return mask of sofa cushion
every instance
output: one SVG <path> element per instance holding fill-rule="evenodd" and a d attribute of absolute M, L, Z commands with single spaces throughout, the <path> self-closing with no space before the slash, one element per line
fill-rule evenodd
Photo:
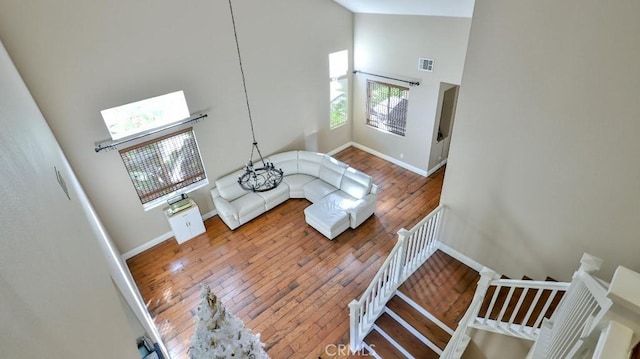
<path fill-rule="evenodd" d="M 315 177 L 309 175 L 303 174 L 295 174 L 293 175 L 288 175 L 283 178 L 283 183 L 287 184 L 289 188 L 289 194 L 291 198 L 304 198 L 303 186 L 308 183 L 316 179 Z"/>
<path fill-rule="evenodd" d="M 325 201 L 320 201 L 320 202 L 307 207 L 304 211 L 306 222 L 325 236 L 331 240 L 348 228 L 350 223 L 348 214 L 341 210 L 330 207 L 326 207 L 321 204 Z"/>
<path fill-rule="evenodd" d="M 353 208 L 357 206 L 363 200 L 355 198 L 344 192 L 340 191 L 336 191 L 329 194 L 323 198 L 319 201 L 324 207 L 329 208 L 333 208 L 345 211 L 348 211 Z"/>
<path fill-rule="evenodd" d="M 313 203 L 317 202 L 327 195 L 336 191 L 337 191 L 337 188 L 324 181 L 321 179 L 314 179 L 313 181 L 306 183 L 303 187 L 304 194 L 305 198 Z"/>
<path fill-rule="evenodd" d="M 289 151 L 286 152 L 275 154 L 269 157 L 268 160 L 274 164 L 276 168 L 278 168 L 282 170 L 285 176 L 299 173 L 298 172 L 298 151 Z"/>
<path fill-rule="evenodd" d="M 350 226 L 355 229 L 375 212 L 376 202 L 376 194 L 367 194 L 363 199 L 357 199 L 342 191 L 336 191 L 319 200 L 319 203 L 348 212 L 349 213 L 350 221 Z"/>
<path fill-rule="evenodd" d="M 275 207 L 281 203 L 289 199 L 289 186 L 284 182 L 277 187 L 271 190 L 263 192 L 257 192 L 258 195 L 263 198 L 265 205 L 265 210 L 269 210 Z"/>
<path fill-rule="evenodd" d="M 243 196 L 238 198 L 234 201 L 230 203 L 237 211 L 240 221 L 245 222 L 241 219 L 248 217 L 246 216 L 258 211 L 265 212 L 265 202 L 263 198 L 257 194 L 252 192 L 248 192 Z"/>
<path fill-rule="evenodd" d="M 320 165 L 325 155 L 319 153 L 304 151 L 298 151 L 298 173 L 312 176 L 319 177 Z"/>
<path fill-rule="evenodd" d="M 220 196 L 228 201 L 232 201 L 248 193 L 246 190 L 242 189 L 238 183 L 238 178 L 244 173 L 244 169 L 242 169 L 227 175 L 216 180 L 216 187 Z"/>
<path fill-rule="evenodd" d="M 340 187 L 343 175 L 346 170 L 348 165 L 333 158 L 328 156 L 326 156 L 322 161 L 318 177 L 328 183 L 337 188 Z"/>
<path fill-rule="evenodd" d="M 371 176 L 350 167 L 345 171 L 343 176 L 342 181 L 339 187 L 343 191 L 355 198 L 360 199 L 365 198 L 363 197 L 371 191 L 372 180 Z"/>

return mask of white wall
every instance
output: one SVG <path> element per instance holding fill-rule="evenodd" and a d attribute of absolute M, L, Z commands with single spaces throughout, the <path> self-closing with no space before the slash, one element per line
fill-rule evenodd
<path fill-rule="evenodd" d="M 354 69 L 377 74 L 395 75 L 404 78 L 419 79 L 421 85 L 410 87 L 405 83 L 358 74 L 354 75 L 353 110 L 353 141 L 375 150 L 427 173 L 431 145 L 435 138 L 433 134 L 441 82 L 459 84 L 461 80 L 471 19 L 465 18 L 422 16 L 355 14 L 354 23 Z M 406 130 L 406 137 L 381 132 L 366 125 L 366 79 L 390 83 L 410 88 Z M 434 72 L 418 71 L 418 57 L 427 57 L 435 60 Z"/>
<path fill-rule="evenodd" d="M 94 142 L 110 138 L 99 111 L 106 108 L 182 89 L 192 112 L 208 112 L 209 118 L 194 126 L 211 185 L 192 194 L 204 214 L 214 209 L 209 194 L 215 178 L 239 168 L 247 162 L 251 147 L 251 139 L 228 5 L 226 1 L 197 0 L 184 2 L 166 0 L 142 1 L 94 1 L 70 0 L 62 2 L 0 0 L 0 35 L 97 211 L 121 252 L 126 252 L 171 230 L 160 209 L 144 212 L 117 151 L 94 153 Z M 352 13 L 330 0 L 238 1 L 233 4 L 257 139 L 264 156 L 285 149 L 304 148 L 304 133 L 317 133 L 319 151 L 327 151 L 351 141 L 351 126 L 329 132 L 329 92 L 328 53 L 352 48 Z"/>
<path fill-rule="evenodd" d="M 0 134 L 0 194 L 2 201 L 0 210 L 0 358 L 137 358 L 136 339 L 111 279 L 104 259 L 84 212 L 71 170 L 61 150 L 5 50 L 0 43 L 0 123 L 2 127 Z M 71 200 L 59 186 L 54 167 L 58 170 L 68 187 Z"/>
<path fill-rule="evenodd" d="M 462 356 L 463 359 L 481 359 L 504 358 L 526 358 L 526 357 L 534 342 L 528 340 L 512 337 L 505 335 L 482 330 L 474 330 L 471 334 L 471 340 Z"/>
<path fill-rule="evenodd" d="M 640 220 L 640 166 L 638 161 L 640 124 L 640 74 L 638 62 L 640 56 L 639 23 L 640 3 L 627 1 L 604 2 L 571 0 L 560 2 L 546 0 L 526 1 L 488 0 L 476 4 L 442 199 L 451 209 L 446 232 L 447 244 L 502 273 L 514 278 L 524 274 L 537 278 L 549 275 L 565 281 L 578 266 L 581 254 L 586 251 L 605 259 L 602 278 L 609 279 L 615 266 L 621 264 L 636 271 L 640 270 Z"/>

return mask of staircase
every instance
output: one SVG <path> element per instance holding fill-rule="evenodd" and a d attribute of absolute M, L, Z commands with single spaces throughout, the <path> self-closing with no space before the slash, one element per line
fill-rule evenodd
<path fill-rule="evenodd" d="M 386 305 L 381 316 L 375 321 L 372 331 L 364 338 L 364 345 L 383 358 L 438 358 L 449 341 L 457 323 L 462 317 L 475 292 L 475 284 L 479 277 L 476 271 L 443 252 L 438 250 L 400 286 Z"/>
<path fill-rule="evenodd" d="M 365 344 L 383 358 L 438 358 L 454 331 L 447 327 L 442 328 L 433 322 L 419 310 L 415 308 L 396 295 L 387 305 L 384 312 L 376 321 L 372 331 L 365 339 Z"/>
<path fill-rule="evenodd" d="M 409 353 L 403 350 L 401 345 L 393 340 L 384 329 L 375 323 L 383 314 L 391 316 L 386 304 L 397 294 L 397 289 L 420 267 L 427 261 L 438 248 L 437 237 L 438 239 L 444 207 L 440 206 L 427 216 L 410 231 L 402 229 L 398 232 L 398 241 L 374 278 L 359 300 L 354 300 L 349 304 L 350 312 L 350 349 L 354 353 L 365 349 L 374 356 L 380 358 L 376 351 L 383 351 L 388 347 L 377 337 L 380 336 L 394 345 L 394 348 L 402 354 Z M 364 339 L 375 329 L 368 339 L 370 343 L 380 345 L 377 349 L 368 344 Z M 398 355 L 392 347 L 385 355 Z"/>
<path fill-rule="evenodd" d="M 351 314 L 350 347 L 353 352 L 364 350 L 376 358 L 461 358 L 475 331 L 486 331 L 531 341 L 533 345 L 526 359 L 602 358 L 629 359 L 632 351 L 640 338 L 640 274 L 619 266 L 610 284 L 593 276 L 599 269 L 603 261 L 586 253 L 582 258 L 580 267 L 570 283 L 556 282 L 549 278 L 545 281 L 535 281 L 525 277 L 521 280 L 502 278 L 488 268 L 481 269 L 477 286 L 468 285 L 469 293 L 455 300 L 459 310 L 454 312 L 456 319 L 452 320 L 450 307 L 440 307 L 433 298 L 420 298 L 421 291 L 433 284 L 442 299 L 447 297 L 446 289 L 460 278 L 449 278 L 448 286 L 435 278 L 422 279 L 422 288 L 417 284 L 425 274 L 412 275 L 424 264 L 443 256 L 437 248 L 444 247 L 438 240 L 444 208 L 439 207 L 411 230 L 400 230 L 397 244 L 360 300 L 355 300 L 349 304 Z M 429 313 L 438 313 L 439 318 Z"/>

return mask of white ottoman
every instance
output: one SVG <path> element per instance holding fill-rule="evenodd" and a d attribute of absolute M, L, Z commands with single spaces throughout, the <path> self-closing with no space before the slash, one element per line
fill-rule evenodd
<path fill-rule="evenodd" d="M 349 215 L 344 211 L 327 204 L 327 202 L 320 201 L 307 207 L 304 211 L 306 224 L 307 223 L 326 237 L 331 240 L 349 228 Z"/>

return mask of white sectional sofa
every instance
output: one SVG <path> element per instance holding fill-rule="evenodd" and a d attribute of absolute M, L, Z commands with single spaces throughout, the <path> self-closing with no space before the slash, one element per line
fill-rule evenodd
<path fill-rule="evenodd" d="M 238 178 L 244 171 L 240 170 L 216 180 L 216 187 L 211 190 L 213 201 L 219 216 L 229 228 L 235 229 L 290 198 L 305 198 L 313 203 L 305 211 L 306 222 L 330 239 L 332 239 L 348 227 L 356 228 L 375 212 L 377 187 L 370 176 L 353 168 L 325 154 L 305 151 L 290 151 L 272 155 L 265 160 L 273 163 L 276 168 L 281 168 L 284 173 L 283 181 L 276 189 L 265 192 L 247 192 L 238 185 Z"/>

